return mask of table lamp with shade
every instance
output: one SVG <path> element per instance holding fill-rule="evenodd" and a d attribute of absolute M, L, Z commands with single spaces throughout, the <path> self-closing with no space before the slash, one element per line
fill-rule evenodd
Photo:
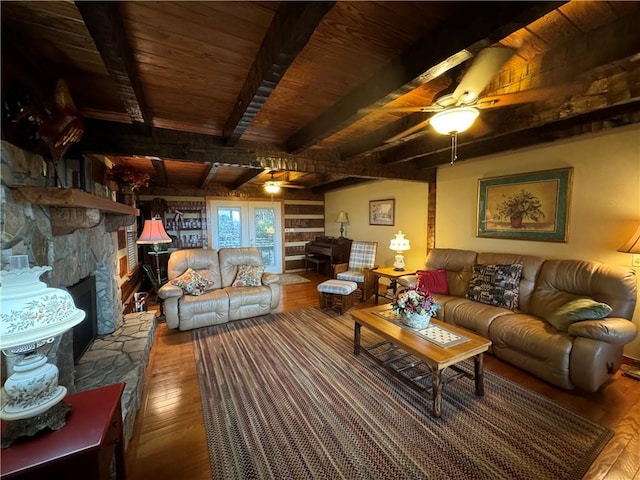
<path fill-rule="evenodd" d="M 159 245 L 165 243 L 171 243 L 172 239 L 168 235 L 165 230 L 161 219 L 159 215 L 157 215 L 153 218 L 145 221 L 142 232 L 136 243 L 139 244 L 146 244 L 153 245 L 153 249 L 155 253 L 156 270 L 158 285 L 162 284 L 160 269 L 159 254 Z"/>
<path fill-rule="evenodd" d="M 70 293 L 62 289 L 48 287 L 39 277 L 52 268 L 48 265 L 29 268 L 28 255 L 14 255 L 9 258 L 10 269 L 0 271 L 0 348 L 7 358 L 13 360 L 13 372 L 4 383 L 6 402 L 0 412 L 0 417 L 8 423 L 2 429 L 2 449 L 10 446 L 17 438 L 34 435 L 44 428 L 56 430 L 65 425 L 65 418 L 71 407 L 62 401 L 68 390 L 58 384 L 58 367 L 47 362 L 46 354 L 57 337 L 81 322 L 85 317 L 85 312 L 76 307 Z"/>
<path fill-rule="evenodd" d="M 406 236 L 400 230 L 391 241 L 389 248 L 397 253 L 395 257 L 394 266 L 394 271 L 405 271 L 405 266 L 403 252 L 410 250 L 410 244 L 409 240 L 404 238 Z"/>
<path fill-rule="evenodd" d="M 338 238 L 344 238 L 343 233 L 344 235 L 344 227 L 345 225 L 349 225 L 349 220 L 348 215 L 345 211 L 341 210 L 340 212 L 339 210 L 338 216 L 336 222 L 341 224 L 340 225 L 340 237 Z"/>

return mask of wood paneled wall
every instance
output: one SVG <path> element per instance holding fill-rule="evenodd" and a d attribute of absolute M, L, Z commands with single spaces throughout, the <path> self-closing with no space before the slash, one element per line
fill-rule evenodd
<path fill-rule="evenodd" d="M 292 272 L 304 270 L 304 249 L 305 245 L 308 241 L 313 240 L 318 236 L 323 236 L 325 231 L 324 208 L 324 200 L 285 200 L 284 217 L 285 272 Z"/>

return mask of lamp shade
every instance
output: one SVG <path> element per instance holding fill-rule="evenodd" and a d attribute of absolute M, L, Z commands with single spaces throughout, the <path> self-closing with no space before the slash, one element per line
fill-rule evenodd
<path fill-rule="evenodd" d="M 395 236 L 395 238 L 391 240 L 390 245 L 390 249 L 399 253 L 405 251 L 410 250 L 410 244 L 409 240 L 404 238 L 406 236 L 400 230 Z"/>
<path fill-rule="evenodd" d="M 438 113 L 430 119 L 430 123 L 438 133 L 445 135 L 464 132 L 470 127 L 478 116 L 479 112 L 476 108 L 470 107 L 454 107 Z"/>
<path fill-rule="evenodd" d="M 338 216 L 336 221 L 337 223 L 346 224 L 348 225 L 349 224 L 349 220 L 348 215 L 345 211 L 341 210 L 340 212 L 339 210 Z"/>
<path fill-rule="evenodd" d="M 31 344 L 41 340 L 60 335 L 79 323 L 85 318 L 85 312 L 76 307 L 70 293 L 65 290 L 56 288 L 50 288 L 38 278 L 44 273 L 51 270 L 51 266 L 38 266 L 38 267 L 14 269 L 0 272 L 1 285 L 0 290 L 0 349 L 11 349 Z"/>
<path fill-rule="evenodd" d="M 168 235 L 165 230 L 162 221 L 158 215 L 155 218 L 145 221 L 142 233 L 136 242 L 138 244 L 148 244 L 167 243 L 171 243 L 172 239 Z"/>
<path fill-rule="evenodd" d="M 625 244 L 620 247 L 617 251 L 625 253 L 640 254 L 640 224 L 634 233 Z"/>

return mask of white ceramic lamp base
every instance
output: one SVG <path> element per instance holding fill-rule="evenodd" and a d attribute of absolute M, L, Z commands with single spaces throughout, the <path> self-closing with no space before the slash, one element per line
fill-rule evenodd
<path fill-rule="evenodd" d="M 395 256 L 394 269 L 396 271 L 403 271 L 405 270 L 405 266 L 404 257 L 402 254 L 398 254 Z"/>

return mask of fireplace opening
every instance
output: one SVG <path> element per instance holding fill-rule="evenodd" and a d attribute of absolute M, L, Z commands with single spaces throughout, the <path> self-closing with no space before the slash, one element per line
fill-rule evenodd
<path fill-rule="evenodd" d="M 67 288 L 72 297 L 77 308 L 82 309 L 86 314 L 85 319 L 73 328 L 73 349 L 74 365 L 78 361 L 97 335 L 96 282 L 94 276 L 89 276 L 72 286 Z"/>

